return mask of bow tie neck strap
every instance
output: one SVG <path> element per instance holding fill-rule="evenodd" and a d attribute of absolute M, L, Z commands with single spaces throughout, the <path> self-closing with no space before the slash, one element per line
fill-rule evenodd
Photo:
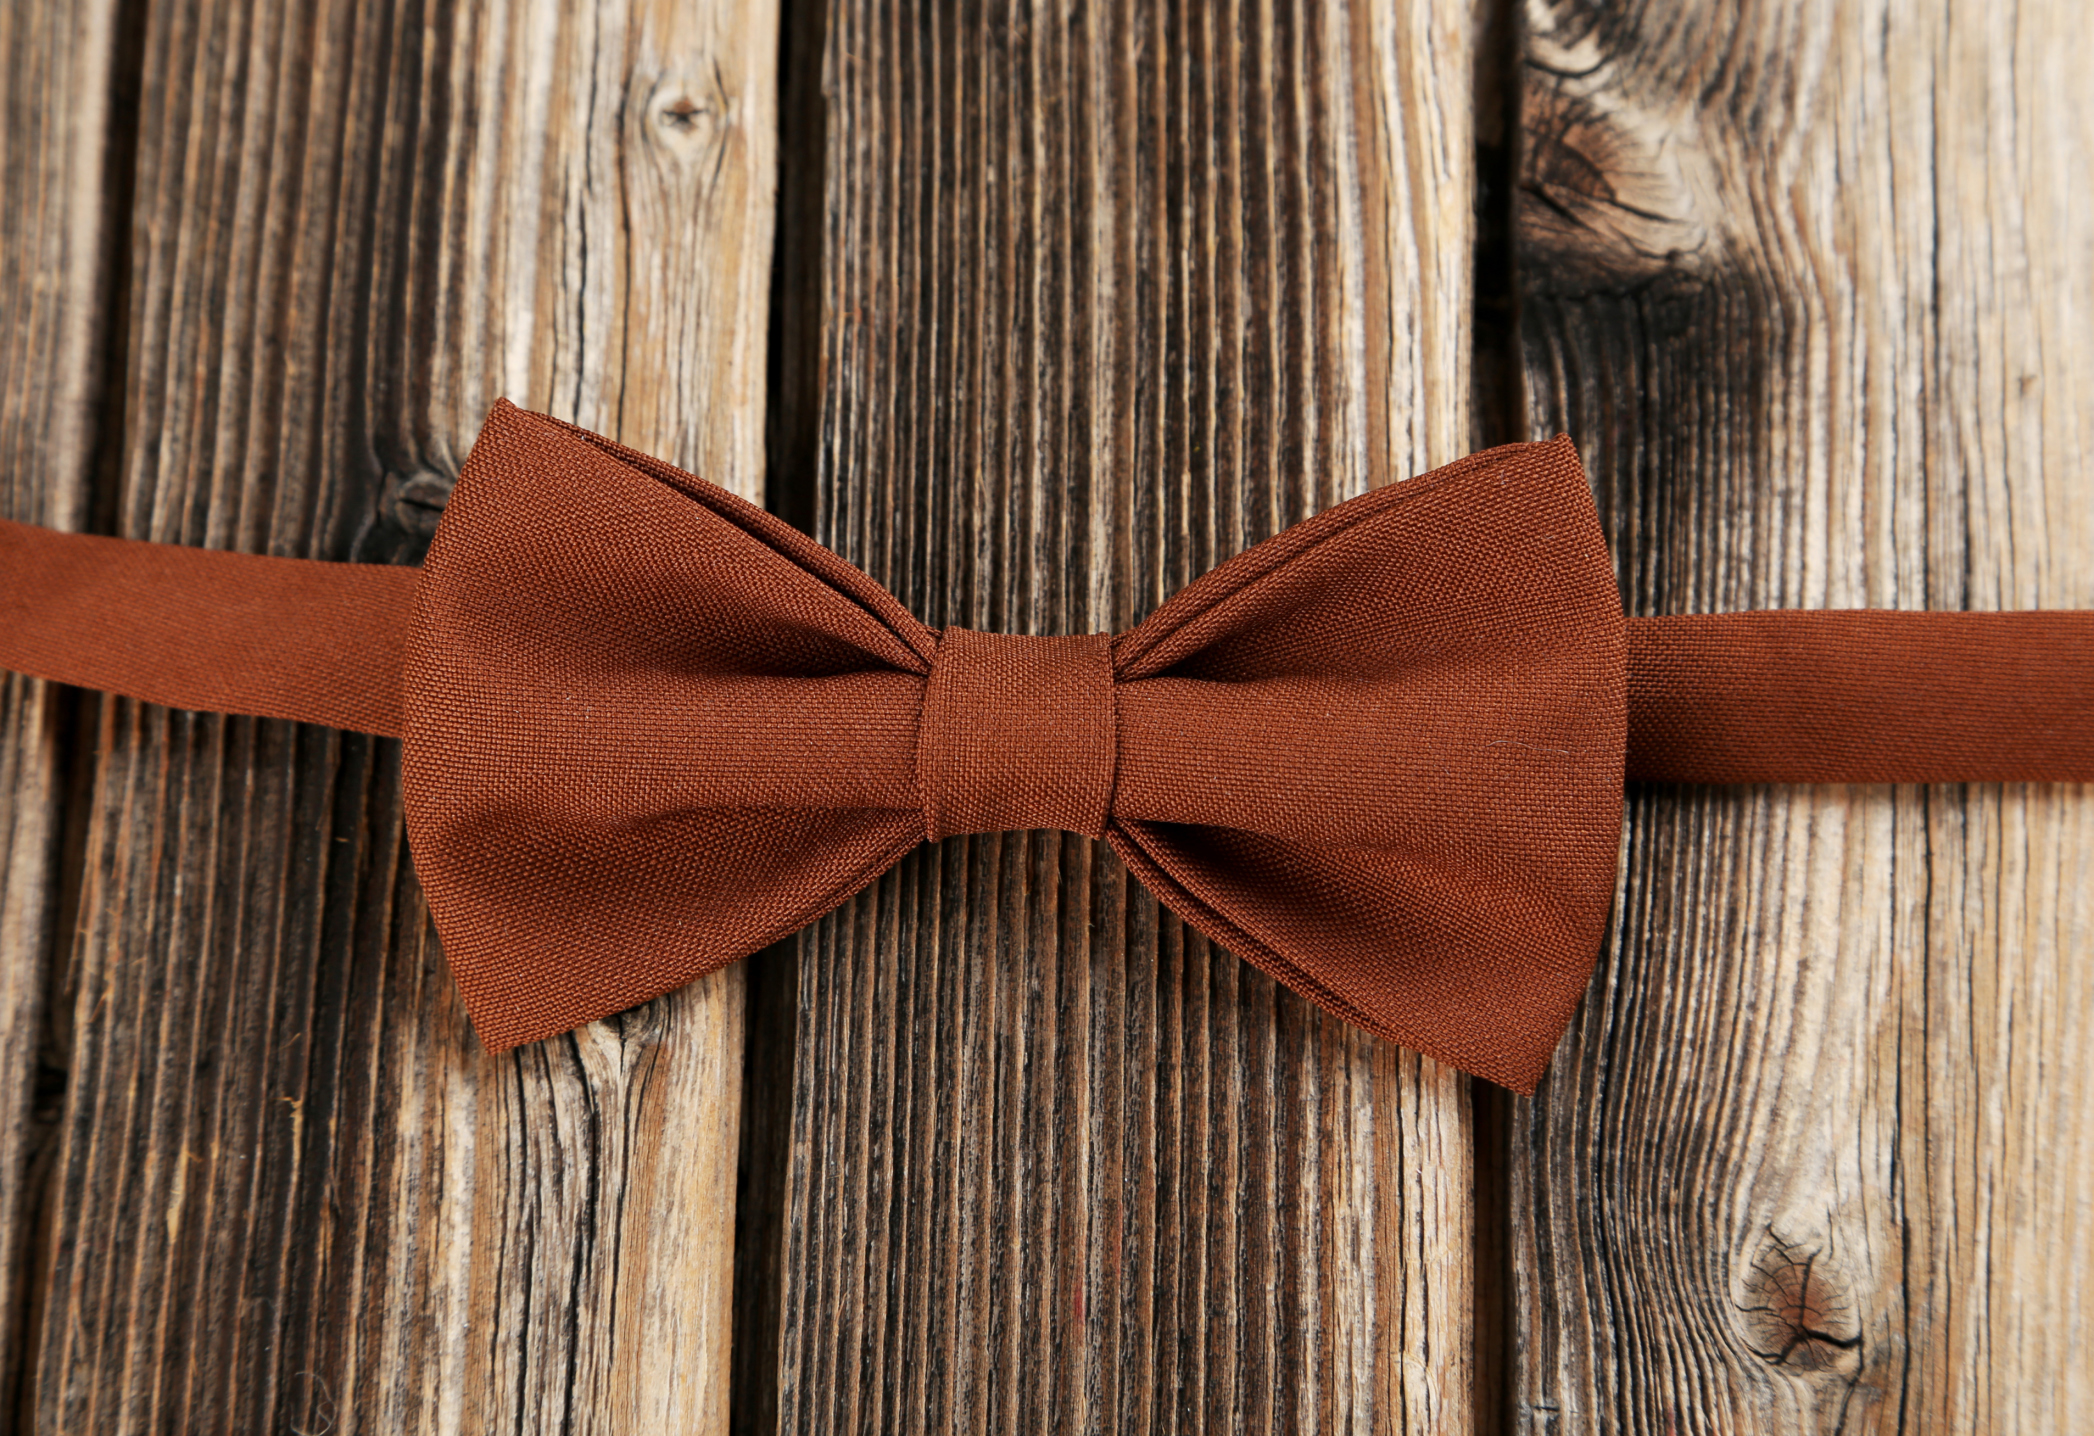
<path fill-rule="evenodd" d="M 1630 619 L 1629 627 L 1629 778 L 1702 783 L 1882 783 L 2094 781 L 2094 612 L 1945 612 L 1858 610 L 1793 610 Z"/>
<path fill-rule="evenodd" d="M 61 532 L 0 519 L 0 668 L 185 709 L 284 718 L 393 737 L 404 730 L 401 678 L 418 571 L 394 566 L 325 563 Z"/>

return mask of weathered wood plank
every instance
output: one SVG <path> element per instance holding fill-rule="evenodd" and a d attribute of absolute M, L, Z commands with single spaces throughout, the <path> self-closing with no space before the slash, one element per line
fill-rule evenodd
<path fill-rule="evenodd" d="M 2094 1396 L 2094 1317 L 2083 1276 L 2094 1258 L 2094 1081 L 2094 803 L 2078 788 L 1980 786 L 1633 791 L 1615 933 L 1583 1015 L 1541 1095 L 1522 1108 L 1516 1155 L 1521 1429 L 2037 1431 L 2076 1427 Z M 2094 115 L 2084 82 L 2094 51 L 2082 7 L 2054 0 L 2008 8 L 1923 4 L 1587 5 L 1531 6 L 1521 227 L 1526 367 L 1535 430 L 1570 429 L 1591 465 L 1633 612 L 1696 611 L 1772 606 L 2087 607 L 2094 604 L 2094 524 L 2085 455 L 2094 431 L 2094 209 L 2086 200 Z"/>
<path fill-rule="evenodd" d="M 1465 452 L 1471 220 L 1470 9 L 1398 0 L 1352 6 L 914 7 L 839 0 L 829 5 L 819 535 L 881 579 L 930 622 L 1041 634 L 1125 627 L 1211 564 L 1322 506 Z M 1039 832 L 953 841 L 919 853 L 803 940 L 782 1338 L 781 1431 L 1470 1430 L 1469 1106 L 1458 1077 L 1336 1023 L 1161 913 L 1100 844 Z"/>
<path fill-rule="evenodd" d="M 36 1378 L 40 1430 L 723 1430 L 742 991 L 738 973 L 501 1060 L 476 1048 L 445 975 L 400 838 L 397 745 L 298 726 L 102 704 L 72 980 L 74 1045 Z M 754 495 L 760 488 L 774 127 L 775 11 L 767 5 L 633 3 L 161 0 L 149 14 L 132 244 L 119 528 L 135 537 L 374 561 L 416 558 L 484 410 L 500 394 L 610 432 Z"/>
<path fill-rule="evenodd" d="M 92 474 L 102 450 L 98 416 L 107 346 L 121 196 L 110 196 L 111 97 L 120 67 L 114 0 L 7 6 L 0 14 L 0 516 L 71 530 L 87 526 Z M 21 1407 L 36 1286 L 32 1232 L 56 1112 L 50 1088 L 64 1058 L 47 1025 L 47 994 L 60 940 L 60 850 L 71 703 L 53 685 L 0 673 L 0 1425 L 10 1425 Z"/>

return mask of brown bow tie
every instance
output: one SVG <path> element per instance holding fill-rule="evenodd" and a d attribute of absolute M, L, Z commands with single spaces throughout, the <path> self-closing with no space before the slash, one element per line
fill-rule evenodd
<path fill-rule="evenodd" d="M 873 580 L 808 538 L 721 489 L 585 431 L 499 404 L 481 432 L 422 571 L 261 558 L 0 527 L 0 665 L 157 701 L 403 734 L 409 838 L 450 963 L 483 1042 L 505 1049 L 635 1005 L 788 935 L 857 892 L 925 838 L 1048 827 L 1105 838 L 1155 895 L 1191 925 L 1345 1019 L 1496 1082 L 1531 1091 L 1586 985 L 1613 895 L 1624 779 L 1847 781 L 2094 780 L 2094 614 L 1782 613 L 1624 621 L 1590 493 L 1569 440 L 1498 448 L 1340 505 L 1224 563 L 1124 634 L 1048 638 L 928 629 Z"/>

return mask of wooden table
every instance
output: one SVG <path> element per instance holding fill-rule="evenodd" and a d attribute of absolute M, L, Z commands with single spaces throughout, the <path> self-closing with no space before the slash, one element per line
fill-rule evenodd
<path fill-rule="evenodd" d="M 1186 930 L 1086 839 L 1034 832 L 927 848 L 801 938 L 650 1006 L 499 1058 L 477 1048 L 446 974 L 402 841 L 396 744 L 292 725 L 173 712 L 8 678 L 0 706 L 0 1422 L 32 1432 L 2067 1431 L 2094 1402 L 2094 802 L 2067 787 L 1630 789 L 1614 921 L 1586 1002 L 1537 1097 L 1519 1100 L 1343 1026 Z M 2094 33 L 2073 1 L 1828 0 L 885 7 L 875 0 L 309 0 L 14 0 L 0 25 L 0 512 L 68 528 L 342 560 L 415 562 L 494 397 L 576 419 L 769 503 L 893 587 L 926 621 L 1051 634 L 1127 626 L 1204 568 L 1307 513 L 1493 442 L 1569 430 L 1588 463 L 1632 613 L 1780 606 L 2093 607 Z"/>

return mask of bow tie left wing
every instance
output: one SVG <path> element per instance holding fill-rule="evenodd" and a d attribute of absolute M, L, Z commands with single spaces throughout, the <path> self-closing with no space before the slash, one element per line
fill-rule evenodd
<path fill-rule="evenodd" d="M 1624 618 L 1589 490 L 1571 443 L 1564 439 L 1492 450 L 1338 506 L 1244 553 L 1193 584 L 1115 644 L 1118 768 L 1109 838 L 1131 869 L 1192 926 L 1348 1020 L 1473 1073 L 1525 1092 L 1538 1080 L 1589 977 L 1612 896 L 1619 838 L 1626 714 Z"/>
<path fill-rule="evenodd" d="M 418 586 L 406 671 L 405 796 L 412 851 L 453 971 L 482 1041 L 495 1051 L 566 1030 L 666 992 L 802 927 L 876 877 L 923 838 L 924 818 L 914 779 L 917 717 L 936 637 L 866 575 L 752 505 L 656 460 L 504 402 L 490 416 L 461 475 Z"/>

